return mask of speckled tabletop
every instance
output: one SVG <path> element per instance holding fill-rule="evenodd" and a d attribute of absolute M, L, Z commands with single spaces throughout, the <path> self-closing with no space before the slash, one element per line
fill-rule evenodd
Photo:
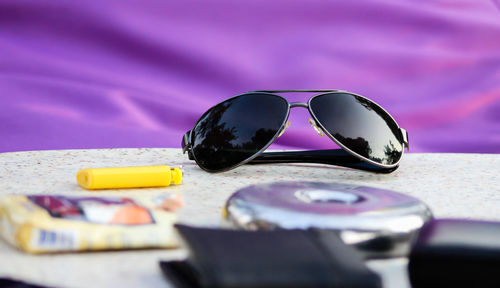
<path fill-rule="evenodd" d="M 183 195 L 186 205 L 179 213 L 179 222 L 201 226 L 217 226 L 224 225 L 221 214 L 226 199 L 235 191 L 248 185 L 280 181 L 313 181 L 350 183 L 394 190 L 416 197 L 427 203 L 437 218 L 460 218 L 490 220 L 500 220 L 500 154 L 406 154 L 399 169 L 387 175 L 364 172 L 324 165 L 303 164 L 246 165 L 225 173 L 211 174 L 204 172 L 177 149 L 104 149 L 100 150 L 74 150 L 19 152 L 0 154 L 0 196 L 20 194 L 113 195 L 129 196 L 136 195 L 153 195 L 169 191 L 177 191 Z M 162 276 L 157 261 L 164 259 L 178 259 L 186 256 L 185 249 L 168 249 L 81 253 L 71 253 L 55 255 L 31 255 L 21 252 L 0 240 L 0 277 L 8 277 L 56 287 L 171 287 Z M 163 188 L 108 190 L 104 192 L 89 192 L 79 187 L 75 180 L 76 172 L 82 168 L 154 165 L 184 166 L 184 181 L 182 185 Z M 405 271 L 406 259 L 396 259 L 369 261 L 369 266 L 383 275 L 384 287 L 409 287 Z"/>

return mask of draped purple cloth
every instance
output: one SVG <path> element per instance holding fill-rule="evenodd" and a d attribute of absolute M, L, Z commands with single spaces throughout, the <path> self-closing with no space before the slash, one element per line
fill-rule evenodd
<path fill-rule="evenodd" d="M 500 2 L 489 0 L 443 0 L 439 1 L 381 0 L 374 1 L 276 0 L 234 1 L 230 0 L 136 1 L 43 1 L 9 0 L 0 2 L 0 152 L 26 150 L 84 148 L 149 147 L 178 147 L 182 136 L 206 109 L 220 101 L 249 90 L 264 89 L 342 89 L 363 95 L 378 103 L 391 113 L 401 126 L 409 131 L 412 152 L 500 152 Z M 307 110 L 297 108 L 292 110 L 291 125 L 274 148 L 332 148 L 332 142 L 318 136 L 307 122 Z M 292 101 L 307 101 L 309 95 L 287 95 Z"/>

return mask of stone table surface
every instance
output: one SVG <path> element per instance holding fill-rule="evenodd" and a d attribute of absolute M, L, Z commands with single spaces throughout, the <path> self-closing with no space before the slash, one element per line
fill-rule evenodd
<path fill-rule="evenodd" d="M 416 197 L 427 203 L 436 218 L 458 218 L 488 220 L 500 220 L 500 154 L 405 154 L 399 169 L 390 174 L 377 174 L 324 165 L 302 164 L 246 165 L 224 173 L 210 174 L 203 171 L 177 148 L 146 148 L 140 149 L 61 150 L 0 153 L 0 196 L 19 194 L 117 195 L 125 196 L 153 195 L 175 190 L 182 194 L 186 205 L 179 213 L 179 222 L 200 226 L 225 226 L 220 213 L 226 200 L 233 192 L 248 185 L 281 181 L 311 181 L 348 183 L 390 189 Z M 183 258 L 187 255 L 185 249 L 160 249 L 44 255 L 32 255 L 24 253 L 0 240 L 0 277 L 8 277 L 56 287 L 171 287 L 163 277 L 158 266 L 158 260 Z M 108 190 L 104 192 L 90 192 L 79 187 L 75 180 L 76 171 L 84 168 L 157 165 L 184 166 L 184 181 L 182 185 L 163 188 Z M 406 272 L 406 258 L 369 261 L 368 265 L 382 275 L 385 287 L 409 287 Z"/>

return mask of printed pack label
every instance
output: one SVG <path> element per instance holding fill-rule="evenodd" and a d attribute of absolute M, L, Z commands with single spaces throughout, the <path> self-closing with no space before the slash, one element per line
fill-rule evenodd
<path fill-rule="evenodd" d="M 61 195 L 41 195 L 11 196 L 0 199 L 0 236 L 6 241 L 25 251 L 33 253 L 41 253 L 71 251 L 98 250 L 163 247 L 176 247 L 178 242 L 173 231 L 173 224 L 176 219 L 175 211 L 182 205 L 182 200 L 178 194 L 162 194 L 152 197 L 76 197 Z"/>

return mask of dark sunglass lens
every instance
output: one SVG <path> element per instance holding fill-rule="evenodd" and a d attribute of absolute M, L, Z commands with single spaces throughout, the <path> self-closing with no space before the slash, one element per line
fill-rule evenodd
<path fill-rule="evenodd" d="M 268 144 L 279 131 L 288 114 L 288 103 L 285 99 L 275 95 L 254 93 L 256 94 L 247 94 L 230 99 L 217 105 L 209 110 L 200 118 L 192 131 L 193 154 L 199 166 L 206 170 L 213 171 L 221 171 L 238 164 L 254 155 Z"/>
<path fill-rule="evenodd" d="M 347 148 L 360 155 L 378 163 L 386 165 L 395 164 L 400 160 L 403 150 L 400 134 L 398 126 L 392 118 L 381 108 L 371 101 L 362 97 L 346 93 L 334 93 L 317 96 L 310 101 L 310 109 L 322 126 L 336 139 Z"/>

